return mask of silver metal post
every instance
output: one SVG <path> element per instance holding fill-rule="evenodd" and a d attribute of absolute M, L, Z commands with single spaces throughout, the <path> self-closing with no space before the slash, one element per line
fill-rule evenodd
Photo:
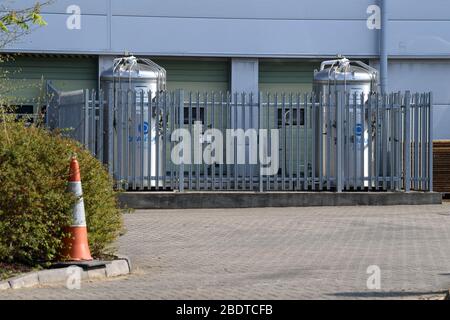
<path fill-rule="evenodd" d="M 179 108 L 179 127 L 182 128 L 184 124 L 184 90 L 179 90 L 178 96 Z M 182 192 L 184 191 L 184 155 L 183 153 L 183 157 L 180 162 L 179 171 L 179 191 Z"/>
<path fill-rule="evenodd" d="M 413 143 L 414 151 L 414 168 L 413 173 L 414 171 L 414 176 L 413 181 L 414 189 L 417 190 L 419 189 L 419 133 L 419 118 L 420 98 L 420 94 L 416 92 L 413 112 L 413 137 L 414 145 Z"/>
<path fill-rule="evenodd" d="M 262 115 L 263 115 L 262 104 L 261 97 L 262 99 L 262 94 L 260 91 L 258 94 L 258 130 L 262 129 L 262 124 L 263 120 Z M 263 177 L 261 173 L 262 166 L 261 165 L 263 159 L 260 158 L 261 152 L 258 152 L 259 166 L 258 165 L 259 187 L 259 191 L 262 192 L 264 191 L 263 184 Z M 263 142 L 261 141 L 261 137 L 258 132 L 259 141 L 258 142 L 259 148 L 262 148 L 263 143 L 267 143 L 268 142 Z"/>
<path fill-rule="evenodd" d="M 411 181 L 411 148 L 410 133 L 411 135 L 410 128 L 410 111 L 411 95 L 408 90 L 405 94 L 405 114 L 404 131 L 405 129 L 404 153 L 405 157 L 404 162 L 404 171 L 405 191 L 410 193 Z"/>
<path fill-rule="evenodd" d="M 192 127 L 192 92 L 189 92 L 188 117 L 188 123 L 189 131 L 192 135 L 193 130 Z M 189 165 L 189 176 L 188 187 L 190 191 L 191 189 L 192 191 L 193 187 L 192 183 L 193 179 L 192 173 L 193 169 L 193 165 L 192 161 Z M 191 146 L 191 154 L 193 155 L 194 153 L 193 146 Z"/>
<path fill-rule="evenodd" d="M 308 124 L 309 120 L 308 111 L 307 106 L 308 108 L 307 100 L 308 102 L 308 94 L 305 94 L 303 99 L 304 103 L 303 107 L 304 113 L 304 145 L 303 166 L 303 170 L 304 188 L 303 188 L 306 192 L 309 188 L 308 177 L 309 177 L 308 170 L 308 162 L 309 164 L 308 155 Z"/>
<path fill-rule="evenodd" d="M 428 103 L 429 113 L 428 119 L 429 123 L 428 128 L 429 132 L 428 133 L 429 139 L 428 137 L 429 150 L 428 157 L 429 155 L 428 165 L 429 177 L 428 175 L 429 183 L 429 188 L 428 188 L 430 192 L 433 192 L 433 94 L 431 91 L 429 94 L 429 99 Z"/>
<path fill-rule="evenodd" d="M 156 134 L 155 137 L 156 144 L 155 142 L 156 147 L 155 154 L 155 186 L 158 190 L 160 187 L 160 177 L 159 173 L 160 169 L 160 160 L 159 162 L 160 154 L 160 122 L 159 124 L 160 114 L 161 100 L 163 96 L 162 94 L 161 96 L 159 91 L 157 91 L 156 93 L 156 97 L 155 108 L 156 106 L 155 115 L 155 130 Z"/>
<path fill-rule="evenodd" d="M 91 115 L 90 120 L 90 132 L 89 147 L 89 151 L 95 156 L 93 157 L 97 157 L 96 149 L 96 91 L 92 89 L 90 96 Z"/>
<path fill-rule="evenodd" d="M 373 165 L 374 160 L 373 153 L 373 145 L 372 118 L 373 95 L 369 94 L 368 101 L 368 161 L 368 190 L 370 191 L 373 186 L 373 177 L 372 179 Z"/>
<path fill-rule="evenodd" d="M 295 163 L 294 154 L 294 146 L 293 142 L 294 138 L 294 120 L 293 101 L 293 97 L 292 92 L 289 97 L 289 104 L 290 126 L 289 130 L 290 134 L 289 136 L 290 148 L 290 158 L 289 183 L 289 190 L 293 191 L 294 185 L 293 181 L 294 179 L 294 161 Z"/>
<path fill-rule="evenodd" d="M 337 143 L 336 147 L 337 151 L 336 167 L 337 175 L 337 183 L 336 187 L 338 193 L 342 192 L 343 186 L 342 164 L 343 142 L 343 114 L 344 100 L 345 96 L 340 92 L 338 92 L 337 95 L 336 113 L 337 117 Z"/>
<path fill-rule="evenodd" d="M 138 124 L 137 117 L 137 110 L 138 106 L 136 102 L 137 93 L 134 90 L 130 92 L 131 99 L 130 103 L 131 111 L 131 134 L 130 132 L 131 139 L 131 151 L 132 155 L 131 160 L 132 158 L 131 167 L 132 181 L 131 185 L 133 190 L 137 190 L 137 180 L 136 182 L 137 177 L 136 172 L 137 174 L 137 165 L 138 161 L 137 148 L 138 141 L 137 140 L 137 128 Z"/>
<path fill-rule="evenodd" d="M 320 191 L 322 191 L 324 186 L 323 183 L 323 130 L 324 132 L 323 118 L 324 98 L 322 93 L 319 93 L 320 97 L 319 98 L 319 115 L 318 139 L 319 143 L 317 147 L 319 148 L 319 160 L 318 165 L 319 183 L 319 187 Z M 299 112 L 300 114 L 300 108 L 298 111 L 298 126 L 300 122 Z M 300 140 L 299 135 L 298 135 L 297 139 Z M 298 157 L 298 162 L 300 159 L 300 157 Z"/>
<path fill-rule="evenodd" d="M 311 125 L 311 136 L 312 140 L 311 145 L 311 190 L 314 191 L 316 190 L 316 154 L 315 149 L 318 146 L 314 143 L 318 140 L 316 140 L 316 100 L 315 102 L 316 97 L 313 91 L 311 94 L 311 109 L 310 114 L 312 122 Z"/>
<path fill-rule="evenodd" d="M 144 145 L 145 147 L 144 140 L 145 135 L 144 128 L 144 124 L 145 120 L 144 113 L 144 92 L 142 89 L 139 93 L 140 97 L 140 148 L 140 187 L 142 191 L 144 188 L 144 170 L 145 166 L 144 161 Z"/>
<path fill-rule="evenodd" d="M 153 109 L 152 100 L 152 91 L 148 91 L 147 93 L 148 97 L 148 101 L 147 105 L 148 109 L 147 115 L 148 131 L 148 138 L 147 142 L 148 154 L 147 164 L 148 170 L 147 168 L 148 177 L 147 187 L 149 191 L 150 190 L 152 186 L 152 169 L 153 165 L 152 158 L 152 141 L 153 137 L 152 136 L 153 132 L 152 127 L 153 127 L 152 122 Z M 157 125 L 155 120 L 155 128 L 157 128 Z M 156 155 L 156 151 L 155 149 L 155 153 Z"/>
<path fill-rule="evenodd" d="M 113 175 L 114 157 L 114 149 L 113 151 L 114 143 L 114 130 L 113 126 L 114 120 L 114 103 L 113 94 L 112 90 L 109 91 L 108 104 L 108 130 L 107 134 L 108 148 L 108 160 L 107 158 L 109 174 L 112 176 Z"/>
<path fill-rule="evenodd" d="M 89 102 L 89 90 L 84 90 L 84 118 L 83 122 L 84 128 L 84 144 L 86 149 L 89 149 Z"/>
<path fill-rule="evenodd" d="M 97 156 L 101 163 L 104 163 L 104 147 L 103 143 L 104 131 L 104 99 L 103 92 L 101 89 L 99 92 L 99 98 L 98 109 L 99 113 L 98 120 L 97 141 Z"/>
<path fill-rule="evenodd" d="M 326 173 L 327 187 L 327 191 L 330 191 L 331 187 L 331 150 L 332 128 L 332 121 L 331 117 L 332 113 L 332 104 L 333 96 L 331 92 L 328 92 L 328 102 L 326 108 L 327 108 L 326 113 L 327 113 L 326 118 L 327 122 L 326 127 L 327 127 L 326 132 L 326 158 L 325 156 L 326 162 Z M 305 126 L 306 124 L 306 110 L 305 112 Z"/>

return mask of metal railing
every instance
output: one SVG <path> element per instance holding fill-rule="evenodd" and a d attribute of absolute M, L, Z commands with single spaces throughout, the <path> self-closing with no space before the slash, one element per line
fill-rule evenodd
<path fill-rule="evenodd" d="M 432 191 L 432 93 L 413 94 L 409 92 L 401 93 L 364 95 L 336 93 L 318 96 L 314 94 L 274 94 L 186 93 L 182 91 L 157 93 L 128 91 L 116 92 L 107 97 L 92 91 L 60 94 L 58 110 L 58 128 L 73 128 L 67 134 L 83 143 L 95 156 L 106 164 L 118 187 L 128 190 L 166 190 L 313 191 Z M 263 169 L 272 166 L 276 168 L 269 173 Z M 186 148 L 177 154 L 181 144 Z M 187 136 L 191 143 L 184 143 Z M 243 136 L 239 137 L 239 128 Z"/>

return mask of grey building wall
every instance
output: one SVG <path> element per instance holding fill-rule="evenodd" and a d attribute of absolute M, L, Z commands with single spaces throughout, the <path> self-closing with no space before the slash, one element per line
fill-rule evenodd
<path fill-rule="evenodd" d="M 182 0 L 57 0 L 54 5 L 44 8 L 44 15 L 48 23 L 47 27 L 41 28 L 12 46 L 8 50 L 26 51 L 65 52 L 120 54 L 127 50 L 136 54 L 153 55 L 232 56 L 278 57 L 331 56 L 339 53 L 351 56 L 376 56 L 378 52 L 378 32 L 366 28 L 367 6 L 377 4 L 379 0 L 347 0 L 343 1 L 327 0 Z M 389 51 L 390 56 L 426 57 L 450 57 L 450 21 L 448 17 L 450 2 L 446 0 L 390 0 Z M 82 12 L 82 26 L 80 30 L 70 30 L 66 29 L 67 7 L 73 4 L 79 5 Z M 34 3 L 34 0 L 23 0 L 15 2 L 21 6 Z"/>
<path fill-rule="evenodd" d="M 413 92 L 433 91 L 434 124 L 433 131 L 434 139 L 450 139 L 450 60 L 436 59 L 430 60 L 421 59 L 411 60 L 404 59 L 400 60 L 396 59 L 389 62 L 389 91 L 402 91 L 409 90 Z M 372 60 L 371 65 L 378 68 L 378 63 Z"/>

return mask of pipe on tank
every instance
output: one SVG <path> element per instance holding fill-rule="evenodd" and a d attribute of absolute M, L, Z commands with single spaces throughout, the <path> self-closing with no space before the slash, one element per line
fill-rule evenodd
<path fill-rule="evenodd" d="M 388 43 L 387 39 L 388 35 L 388 23 L 389 19 L 388 4 L 388 0 L 380 0 L 381 18 L 380 41 L 380 81 L 381 93 L 386 93 L 388 89 Z"/>

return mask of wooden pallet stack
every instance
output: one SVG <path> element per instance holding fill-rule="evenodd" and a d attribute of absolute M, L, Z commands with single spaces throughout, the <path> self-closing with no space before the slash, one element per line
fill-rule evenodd
<path fill-rule="evenodd" d="M 433 186 L 434 191 L 443 193 L 450 194 L 450 140 L 438 140 L 433 142 Z"/>

